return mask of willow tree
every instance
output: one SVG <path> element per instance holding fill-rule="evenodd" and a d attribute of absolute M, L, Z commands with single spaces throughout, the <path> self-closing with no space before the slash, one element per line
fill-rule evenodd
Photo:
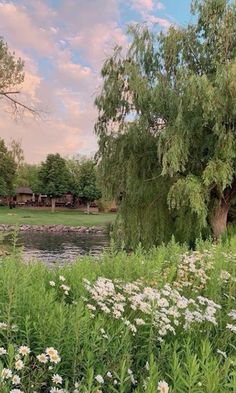
<path fill-rule="evenodd" d="M 192 3 L 193 23 L 184 28 L 172 26 L 165 34 L 158 34 L 145 27 L 137 25 L 130 28 L 131 42 L 129 49 L 124 56 L 121 48 L 116 48 L 112 56 L 106 60 L 102 69 L 103 84 L 101 94 L 95 99 L 99 114 L 95 129 L 99 139 L 99 156 L 104 187 L 114 197 L 121 200 L 119 220 L 121 224 L 121 233 L 132 243 L 139 241 L 149 244 L 168 238 L 173 232 L 180 240 L 187 240 L 211 229 L 214 236 L 218 237 L 225 231 L 229 209 L 235 201 L 236 193 L 236 5 L 225 0 L 197 0 Z"/>

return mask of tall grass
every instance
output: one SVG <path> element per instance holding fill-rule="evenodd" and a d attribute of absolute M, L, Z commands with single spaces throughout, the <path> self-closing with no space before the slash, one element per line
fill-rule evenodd
<path fill-rule="evenodd" d="M 27 345 L 31 351 L 30 356 L 24 358 L 25 370 L 18 388 L 25 392 L 60 392 L 59 388 L 53 391 L 51 380 L 53 374 L 58 373 L 63 377 L 63 385 L 70 392 L 115 392 L 126 393 L 157 392 L 158 383 L 163 380 L 168 384 L 170 393 L 225 393 L 236 392 L 236 333 L 227 328 L 227 324 L 235 324 L 228 314 L 236 308 L 236 241 L 234 239 L 226 244 L 214 246 L 200 241 L 197 246 L 198 254 L 188 255 L 186 259 L 193 258 L 194 264 L 202 269 L 207 278 L 205 283 L 198 271 L 185 270 L 185 278 L 190 285 L 183 284 L 183 254 L 186 255 L 187 249 L 173 242 L 168 245 L 145 252 L 141 248 L 128 257 L 124 252 L 117 253 L 112 249 L 98 261 L 88 257 L 79 260 L 72 266 L 50 270 L 39 262 L 26 265 L 16 250 L 11 256 L 2 258 L 0 266 L 0 322 L 5 324 L 0 331 L 0 346 L 7 350 L 8 354 L 1 356 L 0 368 L 14 368 L 14 357 L 21 345 Z M 167 282 L 172 287 L 176 284 L 181 295 L 194 300 L 200 295 L 212 300 L 222 307 L 216 313 L 217 325 L 205 320 L 200 323 L 193 323 L 190 328 L 184 329 L 182 324 L 176 327 L 175 334 L 169 332 L 161 339 L 157 326 L 153 322 L 153 314 L 142 314 L 140 310 L 133 310 L 125 299 L 125 310 L 121 317 L 116 317 L 103 311 L 89 290 L 95 288 L 98 277 L 104 277 L 120 284 L 142 282 L 143 288 L 162 289 Z M 41 369 L 36 356 L 44 352 L 47 347 L 56 348 L 62 360 L 56 364 L 50 364 L 53 368 Z M 128 320 L 133 327 L 136 318 L 145 319 L 145 324 L 137 327 L 137 332 L 132 331 L 129 325 L 123 322 Z M 1 392 L 9 392 L 13 389 L 10 379 L 0 382 Z M 159 384 L 159 391 L 166 393 L 168 389 L 162 391 Z M 86 285 L 85 279 L 91 283 Z"/>

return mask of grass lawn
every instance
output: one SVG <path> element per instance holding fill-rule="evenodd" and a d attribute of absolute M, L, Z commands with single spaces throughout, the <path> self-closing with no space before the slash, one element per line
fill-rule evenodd
<path fill-rule="evenodd" d="M 115 219 L 115 213 L 93 213 L 88 215 L 83 212 L 79 211 L 55 211 L 55 213 L 51 213 L 51 211 L 31 209 L 17 208 L 11 210 L 6 207 L 0 207 L 0 224 L 13 224 L 42 225 L 46 225 L 61 224 L 71 226 L 104 226 L 114 221 Z"/>

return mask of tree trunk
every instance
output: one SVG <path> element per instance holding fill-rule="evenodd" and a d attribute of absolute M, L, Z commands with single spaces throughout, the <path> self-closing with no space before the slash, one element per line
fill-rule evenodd
<path fill-rule="evenodd" d="M 227 218 L 229 210 L 230 205 L 223 201 L 220 201 L 219 204 L 214 210 L 210 221 L 213 233 L 214 239 L 216 240 L 220 238 L 220 237 L 225 231 L 227 227 Z"/>
<path fill-rule="evenodd" d="M 51 212 L 54 213 L 55 211 L 55 202 L 56 202 L 55 198 L 52 197 L 51 200 Z"/>
<path fill-rule="evenodd" d="M 90 214 L 90 202 L 87 202 L 87 214 Z"/>

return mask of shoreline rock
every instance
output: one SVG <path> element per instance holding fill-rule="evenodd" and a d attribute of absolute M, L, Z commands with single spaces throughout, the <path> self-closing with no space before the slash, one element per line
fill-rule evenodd
<path fill-rule="evenodd" d="M 63 233 L 67 232 L 67 233 L 71 232 L 75 233 L 81 233 L 85 234 L 86 233 L 103 234 L 108 233 L 108 229 L 104 227 L 100 227 L 94 226 L 90 227 L 80 226 L 76 227 L 63 225 L 62 224 L 48 225 L 32 225 L 22 224 L 18 226 L 14 225 L 6 224 L 0 224 L 0 231 L 6 232 L 7 231 L 11 231 L 18 230 L 22 232 L 44 232 Z"/>

